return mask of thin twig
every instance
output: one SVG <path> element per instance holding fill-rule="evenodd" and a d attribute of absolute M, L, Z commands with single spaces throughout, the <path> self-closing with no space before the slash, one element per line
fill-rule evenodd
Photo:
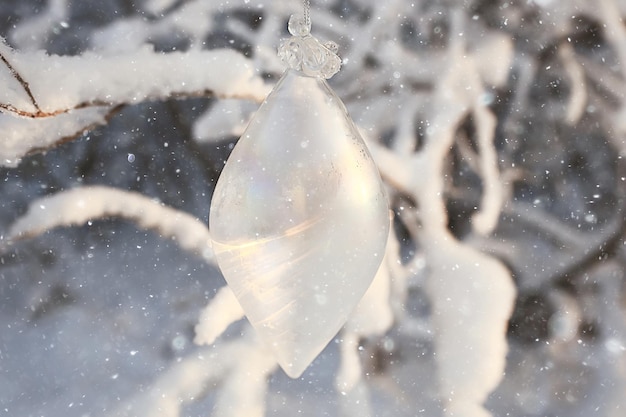
<path fill-rule="evenodd" d="M 309 28 L 311 27 L 310 8 L 310 0 L 303 0 L 303 15 L 304 19 L 305 27 Z"/>
<path fill-rule="evenodd" d="M 41 112 L 37 102 L 29 86 L 29 84 L 19 73 L 11 64 L 5 56 L 0 52 L 0 60 L 4 63 L 11 73 L 11 74 L 20 84 L 28 96 L 31 102 L 37 111 Z M 5 105 L 2 105 L 4 109 Z"/>
<path fill-rule="evenodd" d="M 54 111 L 43 111 L 39 109 L 33 112 L 17 108 L 12 105 L 4 103 L 0 103 L 0 112 L 6 112 L 14 115 L 32 119 L 53 117 L 74 111 L 92 107 L 105 107 L 125 105 L 130 104 L 125 102 L 117 103 L 109 102 L 102 100 L 95 100 L 87 102 L 83 102 L 69 108 L 53 110 Z M 236 95 L 217 95 L 214 91 L 206 89 L 206 90 L 191 92 L 172 92 L 166 97 L 147 97 L 141 101 L 159 100 L 180 99 L 206 97 L 211 97 L 259 101 L 258 98 L 248 94 Z"/>

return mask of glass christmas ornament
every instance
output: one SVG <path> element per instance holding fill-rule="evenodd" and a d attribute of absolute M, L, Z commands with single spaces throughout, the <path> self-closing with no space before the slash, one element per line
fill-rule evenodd
<path fill-rule="evenodd" d="M 364 142 L 341 101 L 324 80 L 339 71 L 340 61 L 332 44 L 323 45 L 309 34 L 310 23 L 292 16 L 288 27 L 293 37 L 282 44 L 278 54 L 289 67 L 256 113 L 228 159 L 215 188 L 211 206 L 209 222 L 214 252 L 223 275 L 261 339 L 267 344 L 281 366 L 290 377 L 298 377 L 339 331 L 368 288 L 383 258 L 389 225 L 388 205 L 380 176 Z"/>

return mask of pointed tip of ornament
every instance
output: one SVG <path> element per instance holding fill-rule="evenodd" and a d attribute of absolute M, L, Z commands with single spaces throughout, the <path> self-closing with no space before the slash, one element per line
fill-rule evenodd
<path fill-rule="evenodd" d="M 297 379 L 300 378 L 308 366 L 308 365 L 304 367 L 299 367 L 297 368 L 289 364 L 284 365 L 279 363 L 279 364 L 287 376 L 288 376 L 293 379 Z"/>
<path fill-rule="evenodd" d="M 283 350 L 281 351 L 276 351 L 275 353 L 278 363 L 283 370 L 290 378 L 295 379 L 299 378 L 320 352 L 290 352 Z"/>
<path fill-rule="evenodd" d="M 333 317 L 340 316 L 339 323 L 326 323 L 320 328 L 310 328 L 305 332 L 306 322 L 292 321 L 279 331 L 279 336 L 273 333 L 274 329 L 252 323 L 260 337 L 265 343 L 284 372 L 293 379 L 299 378 L 317 357 L 322 352 L 337 333 L 345 320 L 342 318 L 346 313 L 339 311 Z M 323 318 L 318 317 L 318 322 L 324 322 Z M 306 313 L 300 312 L 300 316 Z"/>

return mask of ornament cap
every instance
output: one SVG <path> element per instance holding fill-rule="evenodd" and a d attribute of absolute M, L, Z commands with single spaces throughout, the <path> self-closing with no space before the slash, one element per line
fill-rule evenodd
<path fill-rule="evenodd" d="M 283 41 L 280 46 L 278 52 L 278 56 L 291 68 L 306 76 L 326 79 L 330 78 L 339 71 L 341 64 L 341 60 L 337 53 L 338 47 L 336 43 L 330 42 L 323 44 L 316 38 L 310 35 L 311 24 L 301 17 L 295 15 L 291 15 L 288 25 L 289 32 L 294 36 Z"/>

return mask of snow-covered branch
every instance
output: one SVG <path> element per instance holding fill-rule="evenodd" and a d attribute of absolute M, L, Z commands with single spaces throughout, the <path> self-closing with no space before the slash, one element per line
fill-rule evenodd
<path fill-rule="evenodd" d="M 478 232 L 488 233 L 495 227 L 500 214 L 502 199 L 496 154 L 492 144 L 495 128 L 495 118 L 481 101 L 483 90 L 483 79 L 502 81 L 506 61 L 491 70 L 499 75 L 481 75 L 478 58 L 467 53 L 462 42 L 455 40 L 449 50 L 449 70 L 440 80 L 435 92 L 425 143 L 421 151 L 414 154 L 406 144 L 397 148 L 397 154 L 374 144 L 374 154 L 384 176 L 414 198 L 418 205 L 421 228 L 417 237 L 424 248 L 427 263 L 431 271 L 427 286 L 434 310 L 433 317 L 441 398 L 446 400 L 445 414 L 449 416 L 491 416 L 482 406 L 488 394 L 496 387 L 503 375 L 507 350 L 506 325 L 513 308 L 515 290 L 510 273 L 500 262 L 465 245 L 453 237 L 447 228 L 447 215 L 442 197 L 444 193 L 444 161 L 455 140 L 455 133 L 468 113 L 472 112 L 477 131 L 479 156 L 481 160 L 479 173 L 483 179 L 484 187 L 481 211 L 472 219 Z M 410 135 L 411 129 L 404 129 L 402 136 Z M 508 51 L 511 45 L 503 42 L 504 51 Z M 451 33 L 463 32 L 457 26 Z M 460 23 L 459 12 L 453 22 Z"/>
<path fill-rule="evenodd" d="M 26 214 L 15 221 L 9 232 L 9 239 L 30 238 L 57 227 L 81 225 L 90 220 L 115 217 L 125 218 L 133 221 L 141 228 L 155 230 L 164 238 L 172 238 L 183 248 L 194 252 L 211 262 L 213 258 L 208 230 L 205 224 L 193 216 L 166 206 L 140 194 L 102 186 L 92 186 L 73 189 L 41 198 L 32 202 Z"/>
<path fill-rule="evenodd" d="M 139 394 L 130 396 L 116 409 L 102 416 L 127 417 L 157 415 L 164 417 L 180 417 L 182 406 L 194 400 L 208 390 L 219 384 L 217 403 L 213 415 L 215 417 L 263 417 L 265 413 L 265 398 L 268 375 L 276 369 L 277 364 L 267 350 L 257 341 L 252 329 L 248 328 L 246 334 L 239 339 L 208 347 L 175 363 Z"/>
<path fill-rule="evenodd" d="M 250 61 L 234 50 L 224 49 L 219 50 L 160 53 L 154 52 L 150 45 L 135 51 L 113 56 L 85 53 L 79 56 L 55 56 L 40 52 L 14 52 L 4 43 L 0 51 L 3 62 L 9 71 L 3 71 L 0 82 L 11 87 L 0 92 L 0 107 L 18 115 L 28 117 L 48 117 L 89 106 L 108 106 L 181 96 L 194 96 L 214 94 L 218 97 L 240 98 L 261 101 L 269 90 L 255 73 Z M 81 74 L 90 74 L 86 78 Z M 15 81 L 21 85 L 18 89 Z"/>
<path fill-rule="evenodd" d="M 122 105 L 138 103 L 144 101 L 199 96 L 210 96 L 260 101 L 265 98 L 269 87 L 256 75 L 250 61 L 237 52 L 227 49 L 207 51 L 194 50 L 186 52 L 156 53 L 150 45 L 137 50 L 113 56 L 88 53 L 78 56 L 51 56 L 42 51 L 32 52 L 20 52 L 12 50 L 4 43 L 0 43 L 0 84 L 7 86 L 0 93 L 0 107 L 5 113 L 0 115 L 0 128 L 11 133 L 0 150 L 0 165 L 16 165 L 21 157 L 31 152 L 49 147 L 77 136 L 95 125 L 105 123 L 108 116 Z"/>

